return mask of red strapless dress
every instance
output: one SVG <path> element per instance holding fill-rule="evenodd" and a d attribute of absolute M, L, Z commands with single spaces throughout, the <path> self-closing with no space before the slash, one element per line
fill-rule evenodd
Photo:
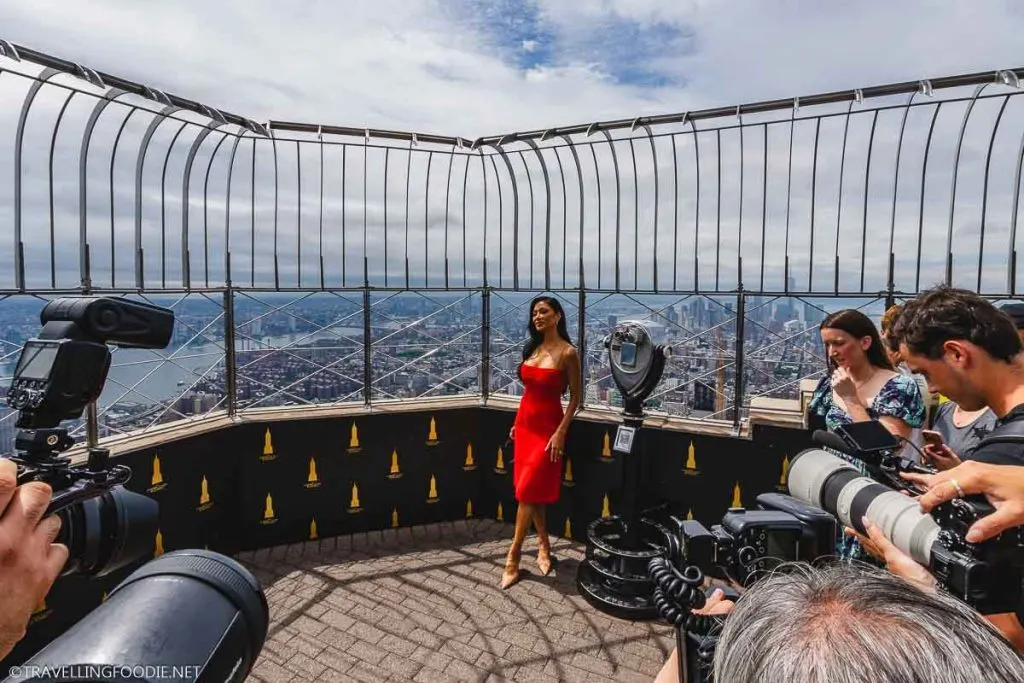
<path fill-rule="evenodd" d="M 562 464 L 561 457 L 552 463 L 549 451 L 545 450 L 549 440 L 560 424 L 564 414 L 561 402 L 561 396 L 565 387 L 565 379 L 559 369 L 534 367 L 523 364 L 522 369 L 524 392 L 515 420 L 513 476 L 514 492 L 517 501 L 530 504 L 548 504 L 556 502 L 560 496 Z"/>

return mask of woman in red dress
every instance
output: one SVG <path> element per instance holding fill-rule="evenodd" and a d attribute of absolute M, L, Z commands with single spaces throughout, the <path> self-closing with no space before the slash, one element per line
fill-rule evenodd
<path fill-rule="evenodd" d="M 519 504 L 516 518 L 514 536 L 507 558 L 501 584 L 504 590 L 518 581 L 522 546 L 532 520 L 538 535 L 537 566 L 545 577 L 551 570 L 550 542 L 546 527 L 545 506 L 557 501 L 560 493 L 564 447 L 567 430 L 580 404 L 581 373 L 579 356 L 568 335 L 563 309 L 555 298 L 542 296 L 531 301 L 529 330 L 530 338 L 524 347 L 519 374 L 524 386 L 524 391 L 510 435 L 514 442 L 513 481 L 515 497 Z M 570 393 L 569 407 L 563 412 L 561 398 L 568 386 Z"/>

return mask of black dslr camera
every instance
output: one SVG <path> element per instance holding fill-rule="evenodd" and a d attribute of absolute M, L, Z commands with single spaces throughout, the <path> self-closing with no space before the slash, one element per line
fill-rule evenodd
<path fill-rule="evenodd" d="M 870 476 L 864 476 L 853 464 L 821 449 L 807 449 L 796 456 L 790 464 L 788 482 L 790 493 L 803 502 L 827 511 L 844 524 L 866 534 L 861 519 L 866 516 L 876 523 L 893 544 L 929 570 L 945 590 L 983 614 L 1014 612 L 1020 610 L 1024 573 L 1024 535 L 1021 527 L 1006 530 L 997 537 L 981 543 L 968 543 L 965 538 L 971 524 L 995 511 L 983 496 L 972 496 L 947 502 L 927 514 L 920 511 L 917 501 L 897 490 L 914 488 L 898 474 L 905 471 L 935 473 L 934 469 L 920 465 L 900 456 L 901 442 L 877 421 L 864 421 L 840 427 L 834 433 L 814 432 L 815 442 L 859 459 Z"/>
<path fill-rule="evenodd" d="M 78 573 L 101 576 L 134 562 L 145 554 L 156 532 L 158 509 L 157 502 L 122 488 L 132 474 L 126 466 L 109 464 L 109 450 L 90 447 L 85 465 L 73 465 L 69 457 L 60 455 L 75 443 L 66 430 L 59 427 L 60 421 L 79 418 L 86 407 L 100 397 L 112 359 L 107 343 L 124 348 L 159 349 L 169 345 L 174 323 L 173 311 L 156 306 L 111 297 L 59 298 L 48 303 L 40 313 L 41 333 L 25 343 L 7 395 L 7 405 L 19 411 L 14 455 L 7 456 L 18 464 L 18 486 L 31 481 L 43 481 L 52 487 L 53 496 L 45 515 L 58 514 L 63 522 L 57 541 L 69 547 L 69 558 L 63 574 Z"/>

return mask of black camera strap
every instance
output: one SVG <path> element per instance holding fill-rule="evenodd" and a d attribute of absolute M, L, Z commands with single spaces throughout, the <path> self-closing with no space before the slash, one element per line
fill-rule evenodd
<path fill-rule="evenodd" d="M 1008 443 L 1024 445 L 1024 415 L 1019 415 L 1010 421 L 997 427 L 983 438 L 973 450 L 977 450 L 987 445 L 999 443 Z"/>

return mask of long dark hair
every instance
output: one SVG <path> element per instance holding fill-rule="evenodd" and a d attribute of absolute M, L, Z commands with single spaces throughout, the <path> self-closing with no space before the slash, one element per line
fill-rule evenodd
<path fill-rule="evenodd" d="M 543 295 L 535 298 L 530 303 L 528 315 L 528 330 L 530 337 L 523 347 L 522 358 L 523 363 L 536 351 L 543 341 L 543 335 L 535 329 L 532 318 L 533 311 L 536 305 L 542 302 L 548 304 L 559 317 L 556 329 L 559 336 L 571 345 L 573 344 L 567 330 L 566 316 L 563 309 L 558 300 L 553 297 Z M 521 380 L 521 364 L 519 374 Z"/>
<path fill-rule="evenodd" d="M 883 347 L 878 330 L 872 321 L 863 313 L 854 309 L 845 309 L 829 315 L 821 322 L 820 329 L 836 329 L 844 332 L 859 340 L 865 337 L 871 337 L 871 343 L 866 352 L 868 360 L 875 367 L 890 370 L 894 369 Z M 827 360 L 830 375 L 834 370 L 831 360 Z"/>

